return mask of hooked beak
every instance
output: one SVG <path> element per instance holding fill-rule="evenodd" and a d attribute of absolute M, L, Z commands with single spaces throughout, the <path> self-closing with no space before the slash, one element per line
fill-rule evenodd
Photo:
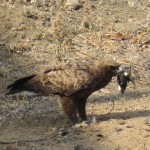
<path fill-rule="evenodd" d="M 115 76 L 119 73 L 122 72 L 123 68 L 122 70 L 122 67 L 112 67 L 112 71 L 114 72 L 114 76 Z"/>

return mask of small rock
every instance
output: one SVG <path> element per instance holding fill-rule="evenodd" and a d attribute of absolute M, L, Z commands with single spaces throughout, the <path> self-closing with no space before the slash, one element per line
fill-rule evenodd
<path fill-rule="evenodd" d="M 128 1 L 128 5 L 133 8 L 142 8 L 142 7 L 141 3 L 138 2 Z"/>
<path fill-rule="evenodd" d="M 105 1 L 101 0 L 99 2 L 100 5 L 104 4 L 104 2 Z"/>
<path fill-rule="evenodd" d="M 150 126 L 150 118 L 149 118 L 145 120 L 145 124 Z"/>
<path fill-rule="evenodd" d="M 148 138 L 150 136 L 147 134 L 143 136 L 145 137 L 143 138 Z"/>
<path fill-rule="evenodd" d="M 24 15 L 28 18 L 37 19 L 38 18 L 38 14 L 34 13 L 36 12 L 26 11 Z"/>
<path fill-rule="evenodd" d="M 83 146 L 82 145 L 78 145 L 74 147 L 74 150 L 83 150 Z"/>
<path fill-rule="evenodd" d="M 114 130 L 115 135 L 119 135 L 120 133 L 123 129 L 121 127 L 119 130 L 118 128 L 115 132 Z"/>
<path fill-rule="evenodd" d="M 5 150 L 19 150 L 19 148 L 15 145 L 7 145 Z"/>
<path fill-rule="evenodd" d="M 92 123 L 96 123 L 97 122 L 96 117 L 97 116 L 92 116 L 92 121 L 91 119 Z"/>
<path fill-rule="evenodd" d="M 104 136 L 103 135 L 99 133 L 100 134 L 95 135 L 98 137 L 99 137 L 103 138 Z"/>
<path fill-rule="evenodd" d="M 150 129 L 145 129 L 145 131 L 150 132 Z"/>
<path fill-rule="evenodd" d="M 100 130 L 93 130 L 90 132 L 100 132 Z"/>
<path fill-rule="evenodd" d="M 135 126 L 133 126 L 128 125 L 128 126 L 125 127 L 129 128 L 133 128 Z"/>
<path fill-rule="evenodd" d="M 126 123 L 126 122 L 122 120 L 118 120 L 118 124 L 121 125 L 127 124 Z"/>
<path fill-rule="evenodd" d="M 66 131 L 61 131 L 59 134 L 62 136 L 65 136 L 69 133 Z"/>
<path fill-rule="evenodd" d="M 87 29 L 89 29 L 91 24 L 89 20 L 91 20 L 89 18 L 85 17 L 84 17 L 81 23 L 80 29 L 83 30 L 86 28 Z"/>
<path fill-rule="evenodd" d="M 77 10 L 83 7 L 83 6 L 79 0 L 67 0 L 65 4 L 69 10 Z"/>
<path fill-rule="evenodd" d="M 79 123 L 74 126 L 75 128 L 86 127 L 88 126 L 88 123 L 84 121 L 80 123 Z"/>

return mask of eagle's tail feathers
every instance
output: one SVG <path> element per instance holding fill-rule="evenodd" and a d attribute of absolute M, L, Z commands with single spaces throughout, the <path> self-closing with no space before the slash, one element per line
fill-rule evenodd
<path fill-rule="evenodd" d="M 35 76 L 36 75 L 33 75 L 19 79 L 12 84 L 7 87 L 8 90 L 9 88 L 9 92 L 5 94 L 7 95 L 21 92 L 25 90 L 28 90 L 26 89 L 25 88 L 25 84 Z"/>

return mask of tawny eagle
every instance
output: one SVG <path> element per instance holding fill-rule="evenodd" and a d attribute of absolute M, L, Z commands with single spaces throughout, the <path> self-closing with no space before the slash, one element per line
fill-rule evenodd
<path fill-rule="evenodd" d="M 117 75 L 118 69 L 119 71 L 120 66 L 117 62 L 111 59 L 104 58 L 100 60 L 79 61 L 66 63 L 50 66 L 50 67 L 41 73 L 31 75 L 20 79 L 16 81 L 12 84 L 7 87 L 10 91 L 6 94 L 11 94 L 18 93 L 24 91 L 28 91 L 42 94 L 43 95 L 47 96 L 52 94 L 60 96 L 60 100 L 64 114 L 66 114 L 72 122 L 76 122 L 77 120 L 77 111 L 82 120 L 86 120 L 87 119 L 86 114 L 86 102 L 88 97 L 94 92 L 106 86 L 111 80 L 113 76 Z"/>

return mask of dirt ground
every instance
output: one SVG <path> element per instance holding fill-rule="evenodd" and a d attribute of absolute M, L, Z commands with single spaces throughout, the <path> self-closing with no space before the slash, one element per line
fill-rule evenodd
<path fill-rule="evenodd" d="M 0 94 L 0 150 L 150 150 L 150 55 L 150 0 L 84 0 L 80 1 L 79 9 L 75 9 L 74 2 L 68 3 L 64 0 L 45 0 L 41 1 L 35 0 L 1 0 L 0 3 Z M 62 111 L 57 101 L 58 97 L 44 97 L 32 96 L 27 93 L 16 95 L 5 96 L 6 87 L 16 79 L 35 73 L 53 63 L 59 63 L 76 59 L 95 59 L 104 56 L 109 56 L 116 60 L 124 66 L 132 66 L 132 75 L 136 85 L 135 89 L 132 83 L 129 84 L 124 95 L 120 95 L 117 89 L 116 79 L 114 78 L 110 84 L 105 88 L 92 94 L 88 99 L 87 108 L 88 119 L 89 123 L 81 123 L 71 126 L 67 124 L 67 119 L 63 116 Z M 117 38 L 113 35 L 120 32 L 125 38 Z"/>

